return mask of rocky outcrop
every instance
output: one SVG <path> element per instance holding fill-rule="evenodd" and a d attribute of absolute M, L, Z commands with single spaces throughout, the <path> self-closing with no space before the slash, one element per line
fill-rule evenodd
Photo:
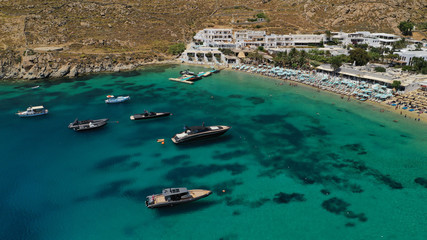
<path fill-rule="evenodd" d="M 80 56 L 68 56 L 58 55 L 51 53 L 37 53 L 33 55 L 20 57 L 18 52 L 11 53 L 6 57 L 1 57 L 1 51 L 0 53 L 0 79 L 25 79 L 30 80 L 48 78 L 52 78 L 75 77 L 90 73 L 107 72 L 116 72 L 133 70 L 141 66 L 158 60 L 158 58 L 148 57 L 144 55 L 133 54 L 124 56 L 120 55 L 112 55 L 102 56 L 98 55 Z"/>

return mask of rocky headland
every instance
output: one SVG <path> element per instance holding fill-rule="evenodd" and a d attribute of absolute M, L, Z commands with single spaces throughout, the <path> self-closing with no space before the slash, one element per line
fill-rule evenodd
<path fill-rule="evenodd" d="M 148 56 L 137 54 L 116 55 L 112 54 L 98 54 L 86 55 L 82 54 L 78 55 L 62 54 L 53 52 L 41 53 L 37 53 L 26 51 L 22 56 L 19 52 L 10 51 L 4 53 L 0 60 L 0 79 L 25 79 L 30 80 L 48 78 L 76 77 L 92 73 L 129 71 L 148 64 L 173 62 L 173 58 L 168 58 L 156 56 Z"/>

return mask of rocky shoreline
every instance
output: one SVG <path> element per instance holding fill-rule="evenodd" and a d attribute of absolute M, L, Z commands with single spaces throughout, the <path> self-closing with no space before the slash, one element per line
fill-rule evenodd
<path fill-rule="evenodd" d="M 167 63 L 175 63 L 176 61 L 172 59 L 168 59 L 162 56 L 149 56 L 142 54 L 122 54 L 118 55 L 110 54 L 93 54 L 89 55 L 83 54 L 75 55 L 77 54 L 51 53 L 53 52 L 43 53 L 25 52 L 23 56 L 15 52 L 9 52 L 0 57 L 0 80 L 15 79 L 31 80 L 53 78 L 71 78 L 93 73 L 130 71 L 142 66 L 150 64 Z"/>

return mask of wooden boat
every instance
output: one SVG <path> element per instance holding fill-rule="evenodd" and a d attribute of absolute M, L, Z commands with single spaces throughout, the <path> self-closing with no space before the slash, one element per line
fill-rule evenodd
<path fill-rule="evenodd" d="M 145 203 L 148 208 L 152 208 L 169 207 L 180 204 L 195 201 L 209 196 L 212 192 L 208 190 L 196 189 L 191 190 L 187 190 L 187 188 L 168 188 L 163 190 L 161 194 L 150 195 L 146 197 L 146 201 Z"/>
<path fill-rule="evenodd" d="M 171 113 L 167 112 L 155 113 L 157 112 L 151 112 L 145 111 L 144 113 L 131 115 L 130 118 L 132 120 L 150 119 L 157 118 L 166 117 L 171 115 Z"/>

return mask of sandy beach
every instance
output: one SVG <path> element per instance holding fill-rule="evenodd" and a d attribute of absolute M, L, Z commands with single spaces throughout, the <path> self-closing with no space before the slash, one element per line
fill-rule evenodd
<path fill-rule="evenodd" d="M 411 112 L 407 110 L 404 110 L 400 108 L 386 104 L 392 100 L 388 99 L 387 101 L 379 102 L 375 102 L 368 100 L 364 102 L 360 101 L 353 96 L 344 95 L 343 97 L 343 101 L 348 101 L 349 98 L 352 101 L 358 101 L 362 104 L 366 104 L 371 105 L 374 109 L 372 110 L 383 112 L 390 112 L 395 114 L 395 118 L 390 120 L 395 122 L 404 121 L 411 121 L 424 124 L 427 124 L 427 118 L 426 114 L 420 114 L 417 112 Z M 267 77 L 278 80 L 282 80 L 284 82 L 289 82 L 295 84 L 297 86 L 302 85 L 300 86 L 308 87 L 316 91 L 321 91 L 331 93 L 337 95 L 343 95 L 333 91 L 330 91 L 313 86 L 289 79 L 282 79 L 267 75 L 251 72 L 245 72 L 247 73 Z M 233 71 L 238 71 L 230 67 L 224 68 Z M 197 64 L 193 65 L 201 66 Z"/>

